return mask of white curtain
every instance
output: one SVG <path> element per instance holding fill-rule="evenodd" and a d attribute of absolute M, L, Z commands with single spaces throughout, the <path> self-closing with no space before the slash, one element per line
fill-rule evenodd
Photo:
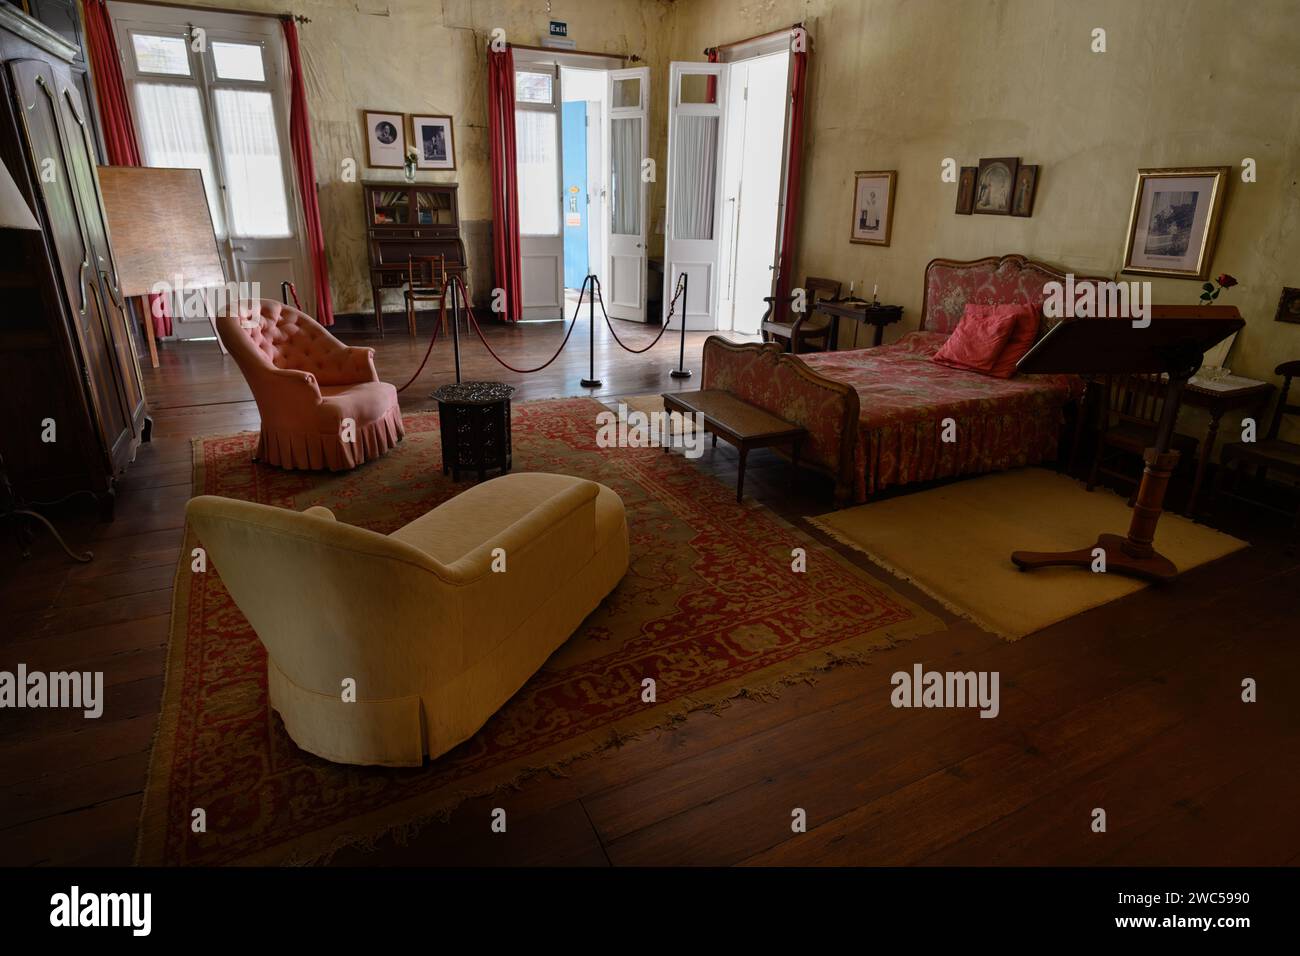
<path fill-rule="evenodd" d="M 559 217 L 560 190 L 557 145 L 557 130 L 556 115 L 550 112 L 530 110 L 516 110 L 516 152 L 519 199 L 520 231 L 522 235 L 539 236 L 555 236 L 560 232 Z"/>
<path fill-rule="evenodd" d="M 674 191 L 673 204 L 674 239 L 709 239 L 713 238 L 715 193 L 717 169 L 718 116 L 678 115 L 674 138 Z"/>
<path fill-rule="evenodd" d="M 214 98 L 232 218 L 231 231 L 238 236 L 267 238 L 291 236 L 284 180 L 284 171 L 275 121 L 271 92 L 239 89 L 216 89 Z"/>
<path fill-rule="evenodd" d="M 201 170 L 214 227 L 218 236 L 225 236 L 225 223 L 222 215 L 217 182 L 214 174 L 198 89 L 191 85 L 142 83 L 134 85 L 143 164 L 150 167 L 192 168 Z"/>
<path fill-rule="evenodd" d="M 641 145 L 641 118 L 617 118 L 612 120 L 611 140 L 612 156 L 611 187 L 612 233 L 619 235 L 640 235 L 639 217 Z"/>

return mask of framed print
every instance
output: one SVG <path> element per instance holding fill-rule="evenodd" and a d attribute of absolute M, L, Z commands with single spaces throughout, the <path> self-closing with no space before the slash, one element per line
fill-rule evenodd
<path fill-rule="evenodd" d="M 977 169 L 973 212 L 977 214 L 996 215 L 1009 215 L 1019 162 L 1018 158 L 999 158 L 985 159 L 981 158 Z"/>
<path fill-rule="evenodd" d="M 893 198 L 897 170 L 883 171 L 860 171 L 855 173 L 851 242 L 889 246 L 892 224 Z"/>
<path fill-rule="evenodd" d="M 413 144 L 417 151 L 417 169 L 455 169 L 453 126 L 451 116 L 426 116 L 412 115 Z"/>
<path fill-rule="evenodd" d="M 405 164 L 404 114 L 398 113 L 364 110 L 363 119 L 367 149 L 367 165 L 376 168 L 403 168 Z"/>
<path fill-rule="evenodd" d="M 1205 280 L 1209 274 L 1222 211 L 1229 167 L 1139 169 L 1131 211 L 1124 254 L 1123 273 Z"/>
<path fill-rule="evenodd" d="M 1017 170 L 1010 214 L 1017 217 L 1031 217 L 1037 184 L 1039 165 L 1020 165 Z"/>
<path fill-rule="evenodd" d="M 961 167 L 958 182 L 958 187 L 955 213 L 962 215 L 971 215 L 973 206 L 977 168 L 975 166 Z"/>
<path fill-rule="evenodd" d="M 1275 317 L 1276 321 L 1300 324 L 1300 289 L 1288 287 L 1283 287 Z"/>

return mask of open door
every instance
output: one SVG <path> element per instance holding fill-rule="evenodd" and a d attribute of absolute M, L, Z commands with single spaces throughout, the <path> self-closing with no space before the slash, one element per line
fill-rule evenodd
<path fill-rule="evenodd" d="M 609 267 L 606 271 L 605 305 L 610 317 L 646 322 L 647 235 L 646 224 L 646 183 L 642 176 L 642 161 L 647 155 L 647 108 L 649 93 L 649 68 L 611 70 L 607 74 L 607 95 L 609 124 L 605 139 L 609 146 Z"/>
<path fill-rule="evenodd" d="M 561 208 L 562 159 L 560 130 L 561 106 L 560 72 L 554 65 L 517 62 L 515 72 L 516 94 L 516 151 L 519 201 L 522 319 L 561 319 L 564 312 L 564 243 Z"/>
<path fill-rule="evenodd" d="M 728 71 L 728 64 L 672 62 L 670 70 L 667 206 L 665 229 L 665 315 L 680 275 L 688 275 L 688 291 L 685 312 L 686 328 L 694 330 L 714 330 L 717 326 L 719 265 L 722 230 L 722 191 L 719 187 L 725 136 L 723 121 Z"/>

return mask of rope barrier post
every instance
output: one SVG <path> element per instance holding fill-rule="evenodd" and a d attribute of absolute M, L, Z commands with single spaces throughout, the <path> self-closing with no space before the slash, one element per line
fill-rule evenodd
<path fill-rule="evenodd" d="M 603 382 L 594 375 L 594 339 L 595 319 L 594 315 L 595 301 L 595 286 L 596 278 L 594 274 L 589 274 L 584 280 L 582 289 L 587 292 L 589 301 L 590 349 L 589 377 L 580 380 L 581 387 L 590 388 L 602 387 Z"/>
<path fill-rule="evenodd" d="M 684 355 L 686 332 L 686 324 L 689 281 L 689 273 L 682 272 L 682 302 L 681 329 L 679 353 L 679 368 L 670 371 L 670 376 L 675 379 L 689 379 L 692 375 L 692 371 L 684 368 Z"/>
<path fill-rule="evenodd" d="M 281 282 L 280 287 L 281 288 L 282 304 L 287 305 L 288 303 L 288 288 L 290 283 L 286 280 Z"/>
<path fill-rule="evenodd" d="M 454 356 L 455 378 L 457 384 L 461 383 L 462 379 L 461 359 L 459 333 L 459 295 L 460 287 L 453 283 L 451 296 L 452 304 L 452 329 Z M 442 316 L 445 320 L 445 310 Z"/>

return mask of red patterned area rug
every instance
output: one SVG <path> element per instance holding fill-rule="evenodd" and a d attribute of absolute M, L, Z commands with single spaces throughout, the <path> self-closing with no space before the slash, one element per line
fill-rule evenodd
<path fill-rule="evenodd" d="M 321 861 L 342 846 L 365 844 L 387 833 L 400 839 L 427 821 L 446 817 L 458 803 L 577 759 L 741 696 L 760 696 L 842 663 L 861 662 L 873 651 L 942 627 L 942 623 L 866 571 L 751 500 L 737 505 L 732 487 L 705 475 L 680 456 L 655 449 L 597 448 L 596 416 L 605 406 L 585 398 L 515 404 L 513 430 L 515 469 L 572 474 L 603 482 L 621 495 L 627 510 L 633 558 L 625 579 L 533 679 L 468 742 L 417 769 L 338 766 L 297 749 L 268 705 L 264 648 L 221 584 L 220 567 L 193 574 L 189 554 L 198 543 L 189 529 L 176 577 L 166 689 L 141 822 L 138 861 L 143 864 L 247 864 Z M 345 474 L 289 472 L 251 462 L 255 433 L 195 440 L 194 491 L 300 509 L 324 504 L 342 521 L 387 534 L 466 488 L 442 476 L 436 412 L 408 415 L 406 440 L 386 456 Z M 643 703 L 641 681 L 648 676 L 657 681 L 657 703 Z M 807 572 L 791 571 L 794 548 L 806 549 Z M 205 810 L 206 832 L 193 832 L 193 810 Z"/>

